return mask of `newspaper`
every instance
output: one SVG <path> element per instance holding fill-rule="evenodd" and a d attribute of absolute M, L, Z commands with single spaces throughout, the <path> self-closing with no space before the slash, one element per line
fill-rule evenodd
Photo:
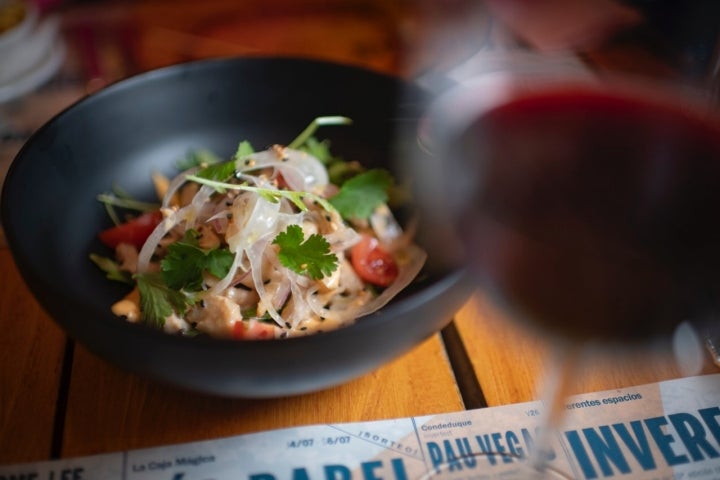
<path fill-rule="evenodd" d="M 75 480 L 84 479 L 123 480 L 387 480 L 515 478 L 510 475 L 521 467 L 523 460 L 534 448 L 543 407 L 540 401 L 444 414 L 376 421 L 295 427 L 218 439 L 98 455 L 0 467 L 0 480 Z M 565 478 L 591 479 L 622 478 L 655 480 L 696 479 L 720 479 L 720 373 L 570 397 L 565 405 L 567 415 L 563 426 L 554 436 L 547 457 L 553 472 L 563 472 Z"/>

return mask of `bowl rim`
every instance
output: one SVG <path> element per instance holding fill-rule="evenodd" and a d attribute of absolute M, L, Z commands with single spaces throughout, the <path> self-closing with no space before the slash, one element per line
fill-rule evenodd
<path fill-rule="evenodd" d="M 5 179 L 11 178 L 17 159 L 21 158 L 37 137 L 41 135 L 64 117 L 71 114 L 79 108 L 86 108 L 108 96 L 119 94 L 124 90 L 132 88 L 137 84 L 153 81 L 157 81 L 186 72 L 196 72 L 203 69 L 220 68 L 224 65 L 236 63 L 272 63 L 277 62 L 303 64 L 313 64 L 320 67 L 338 68 L 384 79 L 388 81 L 404 83 L 418 89 L 424 89 L 420 84 L 396 75 L 363 67 L 353 63 L 285 55 L 245 55 L 243 56 L 225 56 L 187 61 L 151 69 L 113 82 L 94 92 L 88 94 L 72 102 L 53 115 L 31 134 L 15 155 L 6 173 Z M 4 181 L 0 193 L 0 220 L 4 217 L 2 205 L 5 194 Z"/>

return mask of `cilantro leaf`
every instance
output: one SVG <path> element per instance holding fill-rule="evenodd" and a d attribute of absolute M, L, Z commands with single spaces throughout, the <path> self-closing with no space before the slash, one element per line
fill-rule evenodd
<path fill-rule="evenodd" d="M 255 319 L 262 322 L 266 322 L 270 323 L 274 322 L 274 321 L 270 313 L 267 311 L 261 316 L 258 317 L 257 305 L 241 310 L 241 314 L 243 319 Z"/>
<path fill-rule="evenodd" d="M 182 171 L 195 167 L 202 166 L 206 166 L 212 164 L 220 163 L 221 159 L 211 151 L 200 149 L 202 150 L 194 150 L 189 153 L 186 158 L 176 161 L 176 168 Z"/>
<path fill-rule="evenodd" d="M 357 175 L 344 182 L 338 193 L 329 201 L 340 213 L 344 219 L 365 219 L 371 216 L 374 209 L 388 200 L 388 189 L 392 186 L 393 178 L 387 171 L 380 169 L 372 169 Z"/>
<path fill-rule="evenodd" d="M 91 252 L 89 255 L 91 261 L 106 274 L 106 279 L 113 280 L 132 285 L 133 284 L 131 272 L 120 269 L 120 265 L 115 261 L 109 258 Z"/>
<path fill-rule="evenodd" d="M 351 178 L 363 172 L 364 169 L 360 163 L 356 161 L 347 161 L 339 160 L 328 165 L 327 169 L 330 183 L 337 185 L 341 185 Z"/>
<path fill-rule="evenodd" d="M 199 247 L 199 233 L 194 230 L 188 230 L 182 239 L 168 246 L 168 253 L 161 262 L 161 270 L 163 279 L 168 287 L 176 290 L 199 291 L 202 287 L 204 270 L 219 278 L 224 277 L 228 272 L 235 256 L 227 249 L 212 249 L 206 250 Z"/>
<path fill-rule="evenodd" d="M 173 314 L 173 312 L 184 313 L 191 301 L 183 292 L 172 290 L 164 283 L 161 275 L 157 271 L 135 275 L 140 296 L 140 305 L 144 323 L 156 328 L 162 328 L 167 317 Z"/>
<path fill-rule="evenodd" d="M 336 255 L 330 252 L 330 245 L 324 237 L 318 234 L 312 234 L 305 240 L 301 227 L 297 225 L 289 225 L 285 231 L 278 234 L 273 241 L 273 244 L 277 244 L 280 248 L 278 255 L 281 264 L 297 273 L 308 276 L 316 281 L 326 276 L 331 274 L 338 268 L 338 260 Z"/>
<path fill-rule="evenodd" d="M 180 241 L 171 245 L 168 249 L 169 253 L 161 262 L 161 270 L 163 278 L 169 287 L 176 290 L 186 289 L 190 291 L 196 291 L 201 289 L 202 285 L 203 259 L 204 255 L 195 247 L 189 244 Z"/>
<path fill-rule="evenodd" d="M 216 248 L 206 252 L 205 261 L 205 269 L 212 275 L 218 278 L 224 278 L 228 273 L 234 260 L 234 255 L 229 250 Z"/>
<path fill-rule="evenodd" d="M 228 161 L 226 162 L 218 163 L 209 165 L 196 173 L 195 176 L 206 179 L 222 182 L 232 178 L 235 174 L 235 161 Z M 221 193 L 224 193 L 225 189 L 216 187 L 216 190 Z"/>
<path fill-rule="evenodd" d="M 233 158 L 234 159 L 242 158 L 255 152 L 255 151 L 250 142 L 246 141 L 239 142 L 239 144 Z"/>
<path fill-rule="evenodd" d="M 299 149 L 306 152 L 319 160 L 326 165 L 330 163 L 334 160 L 329 148 L 331 143 L 328 140 L 320 141 L 314 137 L 309 137 L 304 144 Z"/>

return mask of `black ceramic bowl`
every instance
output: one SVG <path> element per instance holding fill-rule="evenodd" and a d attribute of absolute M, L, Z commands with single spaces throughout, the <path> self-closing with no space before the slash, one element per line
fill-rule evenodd
<path fill-rule="evenodd" d="M 324 128 L 317 136 L 330 139 L 335 152 L 369 166 L 393 167 L 398 131 L 412 127 L 418 117 L 405 107 L 420 104 L 421 93 L 395 78 L 352 67 L 298 59 L 250 58 L 204 61 L 165 68 L 119 82 L 75 104 L 45 124 L 25 145 L 8 171 L 2 194 L 2 219 L 10 249 L 29 288 L 57 323 L 95 354 L 127 370 L 182 387 L 223 396 L 250 397 L 280 396 L 314 391 L 349 381 L 403 354 L 446 325 L 469 294 L 460 271 L 429 271 L 383 309 L 343 329 L 306 337 L 265 341 L 236 341 L 172 336 L 114 317 L 109 307 L 127 292 L 122 285 L 108 281 L 88 258 L 89 252 L 104 252 L 95 235 L 110 223 L 96 195 L 118 185 L 138 197 L 152 198 L 151 171 L 176 172 L 176 162 L 194 148 L 207 148 L 229 159 L 240 140 L 248 139 L 257 149 L 290 140 L 319 115 L 345 115 L 355 120 L 353 126 Z"/>

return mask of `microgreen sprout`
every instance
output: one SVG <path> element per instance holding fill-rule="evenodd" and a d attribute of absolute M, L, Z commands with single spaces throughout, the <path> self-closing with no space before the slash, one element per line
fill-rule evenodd
<path fill-rule="evenodd" d="M 228 190 L 238 190 L 252 192 L 256 193 L 271 202 L 277 202 L 282 198 L 288 199 L 302 211 L 307 211 L 307 206 L 302 199 L 308 199 L 316 202 L 325 210 L 332 213 L 337 213 L 337 210 L 325 199 L 315 194 L 308 192 L 271 189 L 251 186 L 245 183 L 237 184 L 217 181 L 192 175 L 188 175 L 185 179 L 210 186 L 221 192 Z"/>
<path fill-rule="evenodd" d="M 322 116 L 314 119 L 292 142 L 288 144 L 288 148 L 292 148 L 296 149 L 305 144 L 307 141 L 315 132 L 320 126 L 337 125 L 348 125 L 352 123 L 351 118 L 340 116 Z"/>

